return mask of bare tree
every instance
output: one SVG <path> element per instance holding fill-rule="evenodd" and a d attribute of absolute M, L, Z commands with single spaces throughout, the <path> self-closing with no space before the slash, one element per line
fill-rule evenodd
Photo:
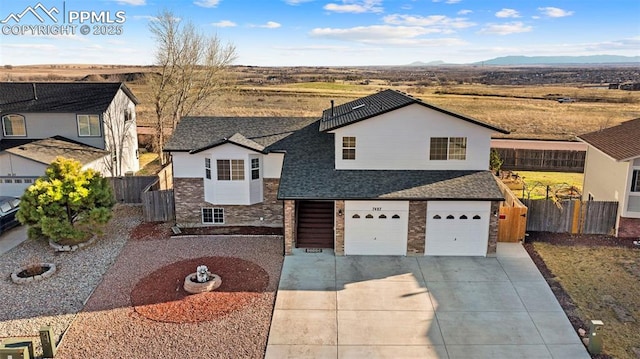
<path fill-rule="evenodd" d="M 124 156 L 131 155 L 135 149 L 132 149 L 135 132 L 131 130 L 135 125 L 134 110 L 128 107 L 129 102 L 127 96 L 119 92 L 110 106 L 104 115 L 105 140 L 106 144 L 105 149 L 110 151 L 110 156 L 106 157 L 103 162 L 104 168 L 114 177 L 123 175 L 123 164 L 125 160 L 130 161 Z"/>
<path fill-rule="evenodd" d="M 210 36 L 202 33 L 190 22 L 184 22 L 169 11 L 165 10 L 149 23 L 149 28 L 157 44 L 156 53 L 156 64 L 159 69 L 159 74 L 151 78 L 154 107 L 156 118 L 157 142 L 157 149 L 163 164 L 165 163 L 162 152 L 166 122 L 170 123 L 171 128 L 175 129 L 182 116 L 186 116 L 202 108 L 217 94 L 224 90 L 228 84 L 227 69 L 235 59 L 236 55 L 235 47 L 231 44 L 222 44 L 220 40 L 216 35 Z"/>

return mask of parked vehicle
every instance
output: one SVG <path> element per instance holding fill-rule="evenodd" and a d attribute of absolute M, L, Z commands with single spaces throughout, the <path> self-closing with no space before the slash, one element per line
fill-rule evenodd
<path fill-rule="evenodd" d="M 557 101 L 560 103 L 572 103 L 576 101 L 577 100 L 567 97 L 563 98 L 559 98 Z"/>
<path fill-rule="evenodd" d="M 13 227 L 20 225 L 20 222 L 16 219 L 16 214 L 19 208 L 20 199 L 16 197 L 0 196 L 0 233 L 2 233 Z"/>

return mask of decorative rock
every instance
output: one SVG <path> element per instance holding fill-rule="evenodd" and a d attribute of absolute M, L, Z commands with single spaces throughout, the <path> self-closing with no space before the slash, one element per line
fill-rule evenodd
<path fill-rule="evenodd" d="M 73 252 L 79 249 L 81 249 L 92 244 L 96 241 L 97 237 L 95 235 L 85 242 L 82 242 L 76 245 L 61 245 L 52 241 L 50 238 L 49 242 L 49 246 L 58 252 Z"/>
<path fill-rule="evenodd" d="M 582 337 L 584 337 L 586 334 L 586 330 L 582 328 L 579 328 L 578 330 L 578 334 Z"/>
<path fill-rule="evenodd" d="M 212 274 L 208 271 L 209 281 L 203 283 L 197 282 L 196 277 L 198 272 L 192 273 L 185 277 L 183 288 L 189 293 L 194 294 L 202 293 L 215 290 L 223 283 L 221 277 L 216 274 Z"/>
<path fill-rule="evenodd" d="M 49 268 L 45 272 L 39 275 L 32 276 L 28 277 L 22 277 L 18 276 L 18 274 L 28 269 L 31 265 L 24 266 L 19 268 L 15 271 L 11 273 L 11 279 L 13 283 L 20 284 L 25 284 L 45 279 L 51 277 L 55 273 L 57 269 L 55 264 L 51 263 L 39 263 L 38 266 Z"/>

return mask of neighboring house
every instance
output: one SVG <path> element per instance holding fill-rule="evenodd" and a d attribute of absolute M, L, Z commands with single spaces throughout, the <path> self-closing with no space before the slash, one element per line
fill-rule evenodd
<path fill-rule="evenodd" d="M 616 235 L 620 237 L 640 237 L 640 118 L 624 122 L 617 126 L 581 135 L 578 138 L 588 144 L 585 169 L 583 192 L 583 200 L 618 201 L 618 216 L 616 226 Z"/>
<path fill-rule="evenodd" d="M 19 196 L 37 178 L 44 174 L 44 170 L 58 155 L 79 160 L 83 165 L 83 169 L 91 168 L 106 176 L 119 176 L 139 170 L 135 107 L 138 101 L 128 88 L 122 83 L 96 83 L 80 82 L 58 83 L 28 83 L 6 82 L 0 84 L 0 114 L 2 130 L 0 134 L 0 192 L 4 195 Z"/>
<path fill-rule="evenodd" d="M 300 118 L 230 118 L 192 117 L 182 119 L 164 150 L 171 153 L 173 161 L 176 219 L 179 225 L 253 225 L 284 226 L 286 252 L 290 254 L 293 247 L 333 248 L 338 255 L 460 255 L 486 256 L 496 253 L 498 209 L 503 197 L 493 175 L 488 170 L 491 133 L 506 131 L 471 118 L 433 106 L 398 91 L 387 90 L 326 110 L 320 119 Z"/>

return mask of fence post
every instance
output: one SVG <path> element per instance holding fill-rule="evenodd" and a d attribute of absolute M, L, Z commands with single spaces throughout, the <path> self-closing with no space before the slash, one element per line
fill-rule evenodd
<path fill-rule="evenodd" d="M 573 234 L 577 234 L 579 233 L 581 212 L 581 206 L 582 202 L 579 200 L 575 201 L 572 201 L 574 205 L 573 207 L 572 220 L 571 233 Z"/>

